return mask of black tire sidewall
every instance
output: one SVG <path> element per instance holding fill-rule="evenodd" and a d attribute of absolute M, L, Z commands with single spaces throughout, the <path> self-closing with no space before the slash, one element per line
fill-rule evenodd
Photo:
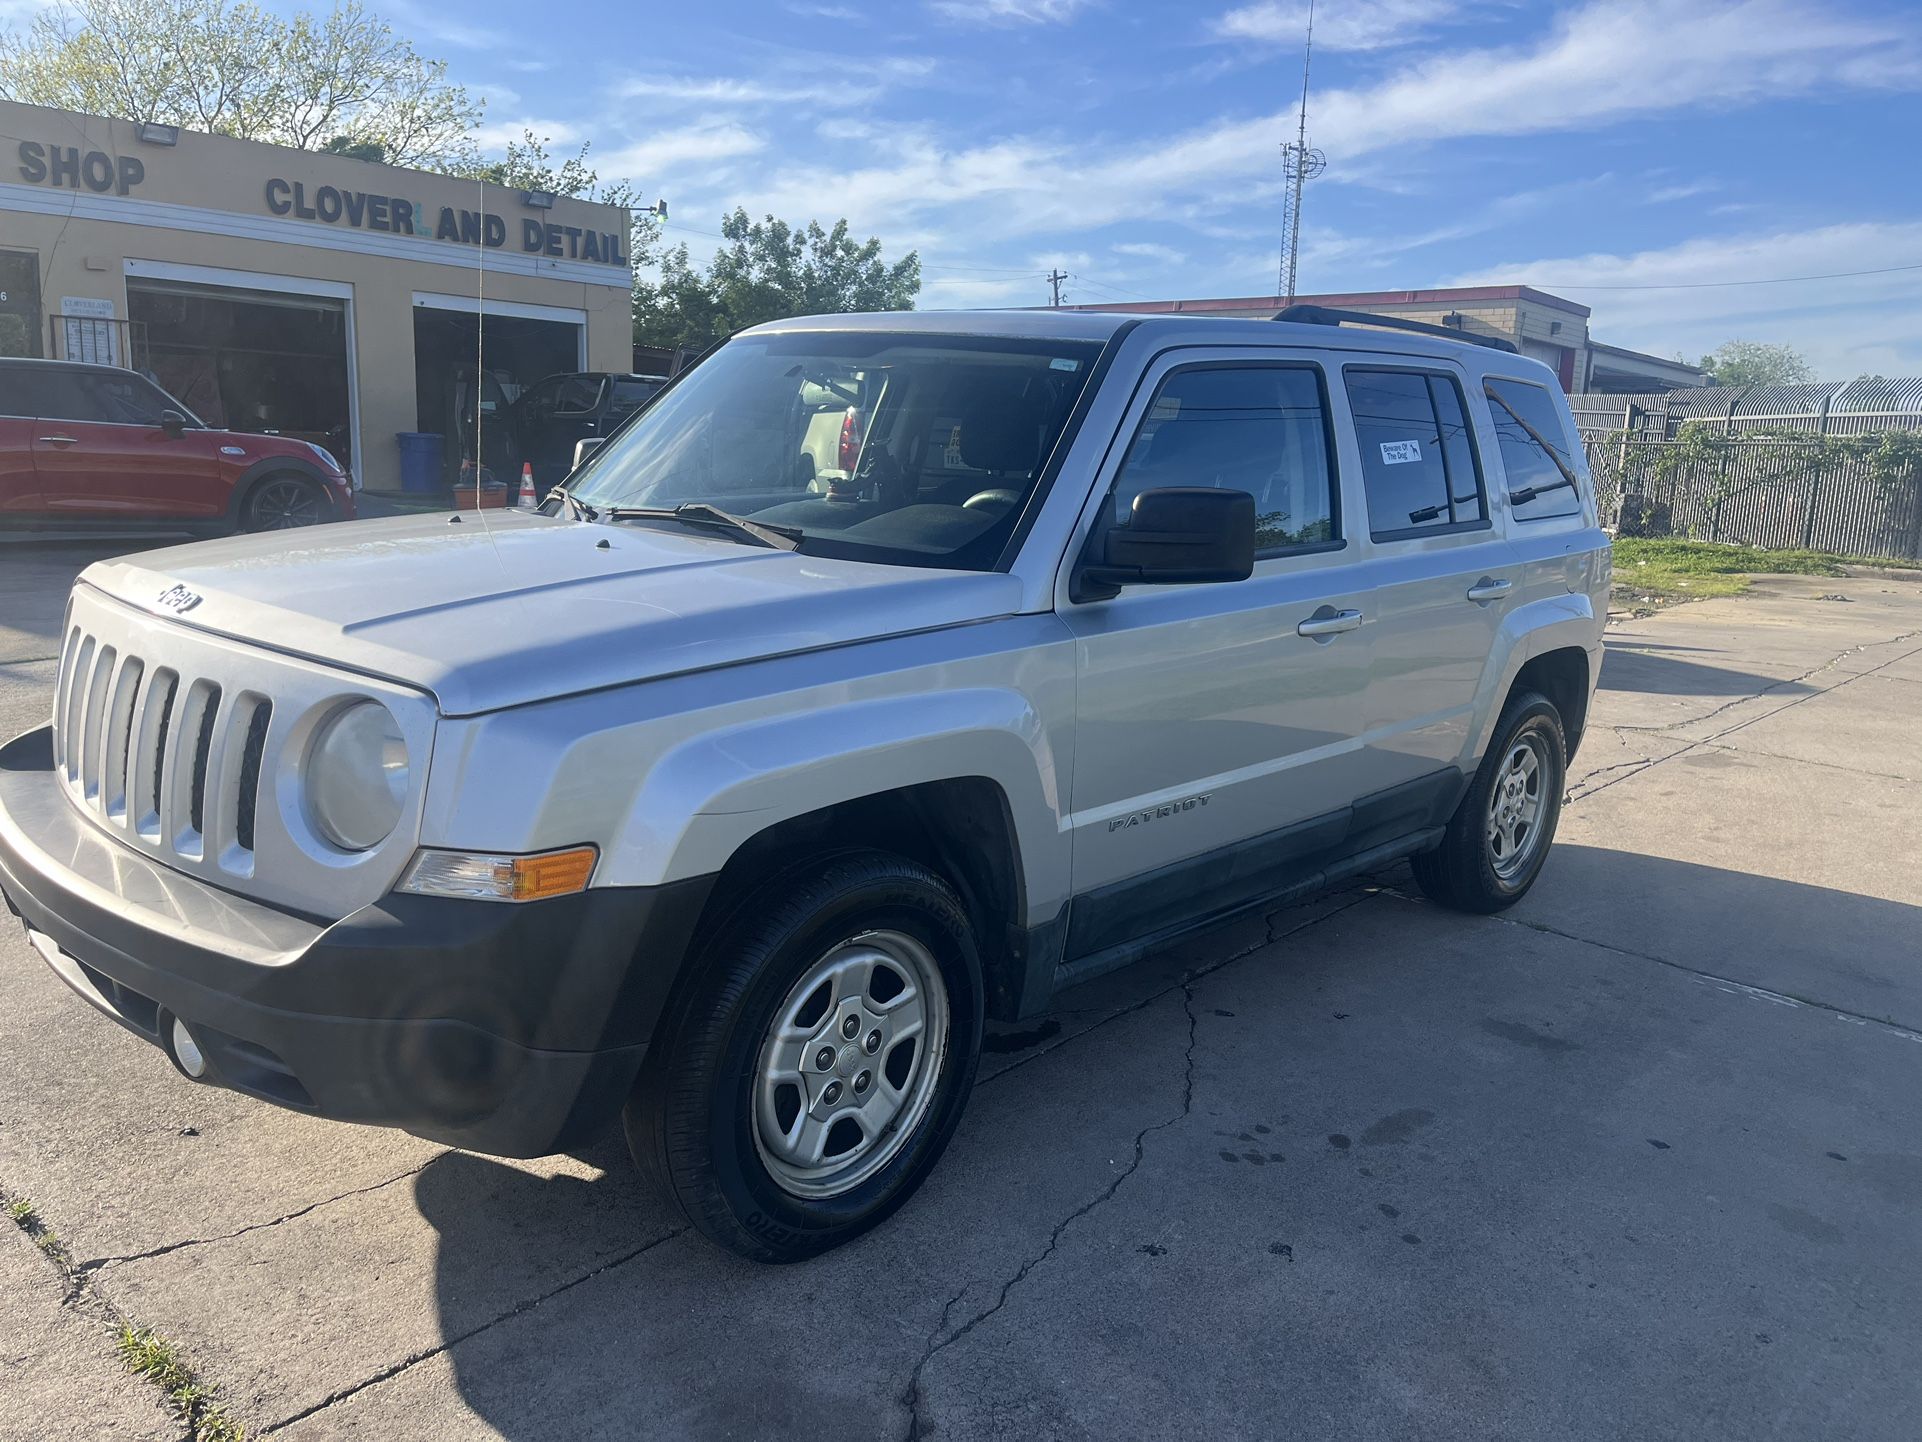
<path fill-rule="evenodd" d="M 918 867 L 895 857 L 847 857 L 838 868 L 786 878 L 792 884 L 825 883 L 833 889 L 824 903 L 767 947 L 767 930 L 749 920 L 761 910 L 750 902 L 723 931 L 730 940 L 750 932 L 748 952 L 761 951 L 757 960 L 735 953 L 755 971 L 724 1016 L 707 1018 L 724 1029 L 706 1080 L 705 1148 L 712 1186 L 735 1223 L 778 1259 L 791 1260 L 815 1254 L 879 1223 L 906 1201 L 944 1151 L 965 1106 L 977 1070 L 984 1017 L 984 991 L 978 957 L 961 903 L 944 885 Z M 949 1032 L 934 1095 L 911 1140 L 880 1171 L 840 1198 L 798 1198 L 780 1187 L 762 1161 L 753 1136 L 752 1094 L 760 1047 L 775 1013 L 803 972 L 830 949 L 863 931 L 896 929 L 921 942 L 935 959 L 948 992 Z"/>
<path fill-rule="evenodd" d="M 325 488 L 310 478 L 297 472 L 281 470 L 269 473 L 252 484 L 242 502 L 239 520 L 239 531 L 248 534 L 264 534 L 268 528 L 261 525 L 257 509 L 260 496 L 270 487 L 285 480 L 295 482 L 321 502 L 324 510 L 331 510 L 331 499 L 327 494 Z M 322 524 L 328 518 L 324 515 L 314 524 Z"/>
<path fill-rule="evenodd" d="M 1565 740 L 1559 713 L 1548 699 L 1533 694 L 1515 705 L 1505 719 L 1468 796 L 1462 819 L 1465 823 L 1460 843 L 1474 845 L 1480 887 L 1492 899 L 1505 904 L 1519 899 L 1533 884 L 1548 859 L 1558 826 L 1567 765 Z M 1544 736 L 1552 776 L 1544 778 L 1545 830 L 1526 869 L 1513 879 L 1505 880 L 1496 873 L 1485 836 L 1487 804 L 1504 761 L 1518 739 L 1531 730 Z"/>

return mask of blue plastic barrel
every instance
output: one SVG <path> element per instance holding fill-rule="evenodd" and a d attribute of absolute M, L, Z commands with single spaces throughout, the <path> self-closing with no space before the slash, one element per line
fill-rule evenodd
<path fill-rule="evenodd" d="M 400 467 L 403 491 L 412 492 L 429 492 L 441 489 L 443 485 L 442 465 L 443 461 L 444 438 L 440 433 L 417 432 L 398 432 L 395 436 L 400 453 Z"/>

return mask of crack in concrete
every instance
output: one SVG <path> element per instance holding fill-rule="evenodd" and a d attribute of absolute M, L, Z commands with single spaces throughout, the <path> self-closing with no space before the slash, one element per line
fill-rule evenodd
<path fill-rule="evenodd" d="M 1875 1017 L 1811 997 L 1759 986 L 1688 965 L 1663 956 L 1580 935 L 1540 922 L 1496 915 L 1488 918 L 1501 924 L 1530 930 L 1669 968 L 1698 979 L 1770 1001 L 1820 1010 L 1854 1023 L 1883 1028 L 1907 1040 L 1922 1042 L 1922 1032 L 1887 1017 Z"/>
<path fill-rule="evenodd" d="M 1143 1163 L 1147 1137 L 1181 1123 L 1192 1114 L 1195 1090 L 1195 1057 L 1198 1041 L 1198 1018 L 1194 1009 L 1194 982 L 1201 977 L 1223 964 L 1188 974 L 1180 984 L 1189 1027 L 1184 1056 L 1183 1094 L 1180 1109 L 1168 1118 L 1143 1128 L 1134 1138 L 1132 1160 L 1107 1186 L 1057 1223 L 1042 1250 L 1022 1262 L 1015 1274 L 1002 1283 L 995 1302 L 952 1332 L 945 1332 L 951 1310 L 968 1288 L 949 1300 L 935 1329 L 930 1332 L 920 1358 L 915 1363 L 899 1401 L 908 1412 L 907 1442 L 917 1442 L 928 1434 L 920 1384 L 924 1372 L 938 1354 L 957 1343 L 1001 1311 L 1013 1290 L 1055 1252 L 1064 1234 L 1076 1222 L 1108 1202 Z M 1157 995 L 1166 996 L 1172 987 Z"/>
<path fill-rule="evenodd" d="M 1887 773 L 1867 768 L 1846 766 L 1839 763 L 1789 755 L 1751 746 L 1737 747 L 1719 744 L 1713 741 L 1705 741 L 1697 744 L 1736 757 L 1763 757 L 1798 765 L 1805 765 L 1840 771 L 1851 775 L 1909 783 L 1922 781 L 1922 777 L 1908 776 L 1895 773 Z"/>
<path fill-rule="evenodd" d="M 1565 805 L 1592 796 L 1645 771 L 1695 751 L 1809 701 L 1829 695 L 1858 680 L 1868 677 L 1922 652 L 1922 647 L 1893 657 L 1875 667 L 1849 675 L 1832 686 L 1813 689 L 1767 712 L 1738 722 L 1712 734 L 1688 742 L 1667 755 L 1605 768 L 1584 777 L 1584 782 L 1613 769 L 1626 772 L 1596 786 L 1567 792 Z M 1624 725 L 1607 728 L 1618 733 L 1628 731 L 1643 734 L 1666 734 L 1681 726 L 1694 725 L 1738 705 L 1763 697 L 1782 686 L 1797 684 L 1836 665 L 1841 660 L 1867 648 L 1858 645 L 1844 651 L 1800 677 L 1791 678 L 1729 702 L 1698 717 L 1654 727 Z M 1922 635 L 1922 631 L 1914 631 L 1872 645 L 1893 645 Z"/>
<path fill-rule="evenodd" d="M 132 1263 L 166 1255 L 180 1250 L 232 1240 L 253 1232 L 273 1228 L 339 1202 L 381 1190 L 420 1174 L 429 1166 L 449 1155 L 451 1151 L 443 1151 L 416 1166 L 385 1180 L 316 1201 L 286 1214 L 267 1221 L 251 1223 L 228 1233 L 210 1237 L 184 1239 L 137 1253 L 96 1258 L 75 1264 L 75 1271 L 84 1277 L 111 1265 Z"/>
<path fill-rule="evenodd" d="M 1268 933 L 1265 938 L 1206 965 L 1185 971 L 1182 979 L 1105 1015 L 1082 1030 L 1063 1034 L 1028 1050 L 1006 1066 L 977 1082 L 977 1089 L 999 1081 L 1018 1069 L 1115 1021 L 1139 1011 L 1177 990 L 1302 931 L 1329 920 L 1354 906 L 1362 904 L 1378 893 L 1379 888 L 1371 886 L 1342 905 L 1317 915 L 1301 919 L 1277 932 L 1276 921 L 1293 909 L 1285 907 L 1264 917 Z M 1046 1015 L 1087 1015 L 1090 1009 L 1082 1009 L 1078 1012 L 1050 1011 Z M 1343 892 L 1336 889 L 1321 900 L 1341 896 Z"/>
<path fill-rule="evenodd" d="M 442 1354 L 579 1286 L 628 1263 L 687 1232 L 690 1228 L 684 1226 L 674 1229 L 559 1285 L 551 1290 L 517 1304 L 506 1311 L 453 1337 L 413 1353 L 382 1370 L 336 1391 L 295 1413 L 262 1427 L 256 1436 L 264 1437 L 305 1420 L 361 1392 L 397 1377 L 419 1364 Z"/>

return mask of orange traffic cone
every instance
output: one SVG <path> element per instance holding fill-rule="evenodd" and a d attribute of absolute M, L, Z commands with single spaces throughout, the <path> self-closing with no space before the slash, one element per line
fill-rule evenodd
<path fill-rule="evenodd" d="M 532 509 L 537 505 L 535 486 L 530 462 L 524 462 L 520 481 L 517 508 Z"/>

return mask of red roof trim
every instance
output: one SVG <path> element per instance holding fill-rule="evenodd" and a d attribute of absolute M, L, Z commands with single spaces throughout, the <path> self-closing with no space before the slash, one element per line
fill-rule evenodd
<path fill-rule="evenodd" d="M 1342 308 L 1436 304 L 1471 304 L 1477 302 L 1526 300 L 1587 318 L 1593 312 L 1585 305 L 1524 285 L 1504 285 L 1296 296 L 1296 302 Z M 1281 296 L 1243 297 L 1130 302 L 1066 306 L 1061 309 L 1137 313 L 1202 313 L 1283 308 L 1287 301 Z"/>

